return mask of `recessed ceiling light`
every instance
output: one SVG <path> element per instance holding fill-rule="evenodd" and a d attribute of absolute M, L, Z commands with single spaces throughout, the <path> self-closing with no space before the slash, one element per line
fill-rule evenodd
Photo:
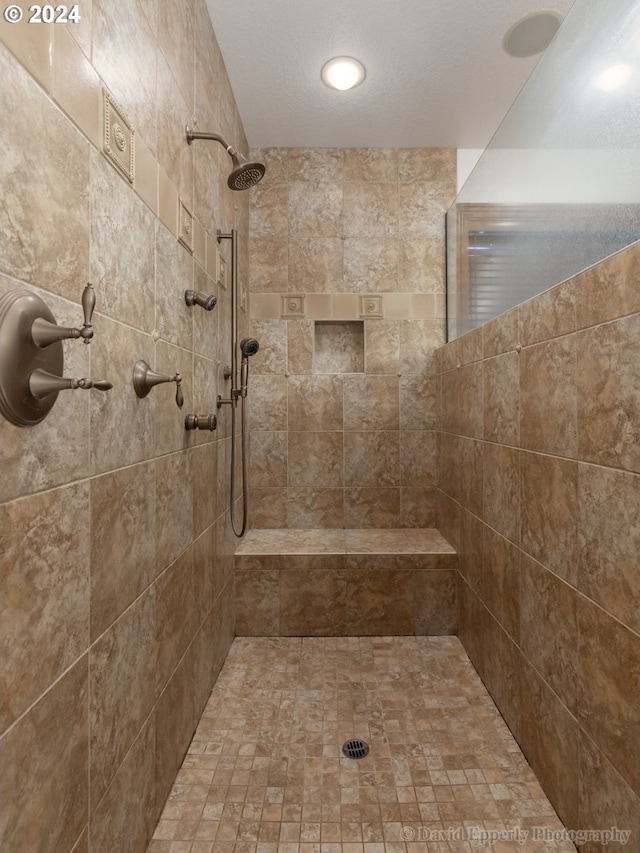
<path fill-rule="evenodd" d="M 321 72 L 322 79 L 327 86 L 343 91 L 348 90 L 360 84 L 365 78 L 366 74 L 364 66 L 357 60 L 350 57 L 343 56 L 334 58 L 325 63 Z"/>
<path fill-rule="evenodd" d="M 514 24 L 508 31 L 503 40 L 503 45 L 506 52 L 517 58 L 523 58 L 535 55 L 545 50 L 553 38 L 559 27 L 562 19 L 558 12 L 544 11 L 529 15 Z"/>
<path fill-rule="evenodd" d="M 596 77 L 595 84 L 601 91 L 609 92 L 619 88 L 627 82 L 631 75 L 631 66 L 627 64 L 619 64 L 610 67 L 602 72 Z"/>

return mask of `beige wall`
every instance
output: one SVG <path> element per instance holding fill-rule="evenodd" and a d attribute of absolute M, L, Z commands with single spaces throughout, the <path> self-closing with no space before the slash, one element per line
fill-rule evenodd
<path fill-rule="evenodd" d="M 439 528 L 460 552 L 460 638 L 563 821 L 571 828 L 634 828 L 634 844 L 606 849 L 640 850 L 640 514 L 640 243 L 454 341 L 437 352 L 442 409 L 439 474 L 440 500 Z"/>
<path fill-rule="evenodd" d="M 238 227 L 246 242 L 249 198 L 225 188 L 229 158 L 215 142 L 186 146 L 183 127 L 195 114 L 200 128 L 219 131 L 243 148 L 244 135 L 203 0 L 175 4 L 96 0 L 81 5 L 79 25 L 0 25 L 0 142 L 1 206 L 0 295 L 17 288 L 39 293 L 62 325 L 81 325 L 80 297 L 86 281 L 94 283 L 97 299 L 94 340 L 88 348 L 76 341 L 65 344 L 65 375 L 110 379 L 112 392 L 62 392 L 45 422 L 28 430 L 0 421 L 0 802 L 0 847 L 12 853 L 143 852 L 234 633 L 233 574 L 234 539 L 228 528 L 228 413 L 216 433 L 185 433 L 182 422 L 185 412 L 215 411 L 215 396 L 227 390 L 220 376 L 229 351 L 229 296 L 205 272 L 213 269 L 216 230 Z M 108 87 L 135 129 L 135 178 L 132 186 L 101 154 L 101 85 Z M 161 373 L 182 372 L 185 407 L 176 409 L 173 386 L 162 385 L 139 401 L 131 385 L 132 365 L 142 357 Z M 195 216 L 195 254 L 191 254 L 176 240 L 178 195 Z M 213 314 L 184 306 L 184 290 L 193 287 L 219 295 Z"/>
<path fill-rule="evenodd" d="M 267 175 L 251 197 L 249 254 L 251 330 L 261 341 L 261 350 L 251 363 L 251 526 L 279 528 L 433 527 L 435 520 L 435 442 L 436 408 L 433 352 L 444 340 L 444 215 L 455 196 L 456 151 L 439 149 L 267 149 L 254 152 L 267 163 Z M 348 373 L 321 366 L 314 354 L 314 322 L 320 320 L 363 322 L 363 372 Z M 339 351 L 352 345 L 346 333 L 332 349 Z"/>

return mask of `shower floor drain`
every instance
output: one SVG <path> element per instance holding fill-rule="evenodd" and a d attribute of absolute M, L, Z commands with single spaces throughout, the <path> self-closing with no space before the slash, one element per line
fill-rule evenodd
<path fill-rule="evenodd" d="M 346 756 L 353 759 L 359 759 L 365 757 L 369 751 L 369 747 L 367 743 L 360 739 L 350 739 L 343 745 L 342 750 L 345 755 Z"/>

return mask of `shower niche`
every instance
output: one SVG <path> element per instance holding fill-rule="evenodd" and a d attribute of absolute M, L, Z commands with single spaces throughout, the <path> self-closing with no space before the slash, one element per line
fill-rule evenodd
<path fill-rule="evenodd" d="M 314 374 L 364 373 L 364 321 L 323 321 L 314 322 Z"/>

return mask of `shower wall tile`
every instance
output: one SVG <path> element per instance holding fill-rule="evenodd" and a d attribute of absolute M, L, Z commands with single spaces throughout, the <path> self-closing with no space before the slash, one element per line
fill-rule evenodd
<path fill-rule="evenodd" d="M 398 182 L 398 149 L 373 148 L 346 148 L 344 152 L 344 182 L 366 182 L 387 183 Z"/>
<path fill-rule="evenodd" d="M 83 4 L 79 25 L 0 26 L 1 110 L 11 117 L 3 143 L 4 231 L 9 235 L 0 276 L 0 291 L 37 288 L 61 325 L 77 327 L 82 323 L 81 292 L 86 281 L 94 283 L 97 301 L 91 347 L 64 341 L 65 376 L 110 380 L 113 390 L 64 392 L 45 422 L 28 431 L 2 421 L 0 498 L 3 578 L 12 588 L 1 596 L 0 639 L 3 649 L 0 751 L 6 768 L 20 768 L 20 778 L 3 775 L 3 803 L 9 803 L 0 830 L 0 846 L 16 851 L 121 851 L 143 853 L 184 750 L 234 635 L 233 565 L 234 537 L 229 532 L 229 412 L 220 413 L 221 428 L 214 433 L 185 433 L 172 388 L 160 387 L 140 401 L 132 388 L 133 365 L 142 357 L 158 372 L 181 371 L 187 404 L 201 411 L 213 406 L 231 348 L 229 295 L 206 272 L 215 266 L 216 229 L 238 228 L 241 282 L 248 285 L 249 194 L 232 193 L 226 186 L 228 159 L 215 145 L 186 146 L 183 124 L 195 116 L 202 128 L 219 130 L 245 153 L 246 140 L 204 1 L 186 2 L 177 22 L 153 0 L 126 0 L 115 10 L 99 0 Z M 114 95 L 135 130 L 135 176 L 131 184 L 103 158 L 100 119 L 103 88 Z M 195 259 L 176 243 L 179 194 L 194 213 Z M 219 296 L 215 312 L 184 309 L 184 290 L 191 287 Z M 187 598 L 168 581 L 175 566 L 188 564 Z M 157 592 L 168 614 L 156 637 L 155 606 Z M 170 678 L 169 689 L 156 694 L 156 681 Z M 282 365 L 287 365 L 286 330 L 283 326 Z M 220 247 L 229 262 L 229 240 Z"/>
<path fill-rule="evenodd" d="M 637 391 L 640 374 L 640 314 L 597 326 L 577 334 L 577 396 L 578 418 L 578 451 L 580 459 L 640 473 L 640 396 Z"/>
<path fill-rule="evenodd" d="M 523 349 L 521 354 L 520 383 L 520 433 L 522 446 L 528 449 L 565 456 L 575 457 L 577 452 L 577 396 L 576 373 L 576 340 L 572 337 L 565 337 Z"/>
<path fill-rule="evenodd" d="M 413 574 L 413 606 L 414 634 L 439 636 L 452 634 L 456 632 L 458 620 L 458 571 L 427 571 L 415 570 Z"/>
<path fill-rule="evenodd" d="M 638 243 L 483 326 L 483 350 L 475 346 L 479 329 L 445 346 L 436 356 L 442 410 L 438 472 L 438 526 L 460 552 L 461 593 L 459 635 L 559 814 L 569 827 L 606 825 L 635 826 L 640 809 L 640 715 L 637 698 L 640 688 L 640 567 L 638 563 L 640 515 L 637 444 L 639 371 L 637 297 Z M 513 389 L 499 398 L 504 410 L 516 411 L 520 400 L 519 434 L 496 428 L 496 387 Z M 468 408 L 474 405 L 482 410 L 486 432 L 478 439 L 457 438 L 453 433 L 469 431 L 460 401 Z M 486 375 L 482 388 L 461 390 L 460 373 L 481 360 Z M 500 667 L 509 673 L 519 660 L 520 698 L 500 675 Z"/>
<path fill-rule="evenodd" d="M 437 497 L 435 487 L 400 487 L 400 527 L 407 528 L 435 528 L 437 519 Z"/>
<path fill-rule="evenodd" d="M 91 639 L 95 640 L 111 625 L 152 581 L 156 575 L 155 522 L 155 471 L 153 463 L 145 463 L 105 474 L 90 481 L 91 526 L 93 533 L 90 544 L 91 554 L 90 592 L 91 596 Z"/>
<path fill-rule="evenodd" d="M 289 214 L 288 201 L 289 196 L 287 183 L 276 184 L 272 181 L 267 184 L 261 183 L 252 190 L 250 202 L 250 238 L 287 238 L 289 233 L 289 225 L 288 218 Z"/>
<path fill-rule="evenodd" d="M 257 528 L 285 528 L 287 524 L 287 511 L 288 489 L 284 488 L 279 489 L 275 488 L 257 489 L 251 485 L 250 509 L 253 526 Z"/>
<path fill-rule="evenodd" d="M 370 293 L 387 292 L 397 287 L 399 261 L 397 239 L 375 236 L 373 237 L 347 237 L 344 241 L 344 273 L 341 277 L 342 286 L 346 291 L 358 293 Z"/>
<path fill-rule="evenodd" d="M 423 183 L 427 181 L 449 185 L 449 191 L 455 186 L 456 176 L 456 154 L 453 149 L 439 148 L 428 148 L 426 149 L 401 149 L 397 150 L 398 164 L 398 178 L 400 182 L 412 183 L 416 182 Z"/>
<path fill-rule="evenodd" d="M 96 805 L 105 793 L 153 706 L 156 690 L 154 671 L 156 660 L 154 635 L 156 620 L 156 596 L 154 591 L 146 591 L 93 645 L 90 654 L 90 746 L 89 754 L 91 803 Z"/>
<path fill-rule="evenodd" d="M 400 485 L 401 474 L 400 465 L 399 433 L 394 431 L 354 431 L 344 432 L 344 472 L 346 486 L 357 486 L 380 487 Z"/>
<path fill-rule="evenodd" d="M 288 284 L 269 288 L 273 290 L 297 293 L 319 293 L 338 292 L 343 278 L 343 240 L 336 237 L 301 237 L 290 239 L 288 245 Z M 285 265 L 284 270 L 286 275 L 287 269 Z"/>
<path fill-rule="evenodd" d="M 158 659 L 156 674 L 156 694 L 160 693 L 168 682 L 186 649 L 195 631 L 196 609 L 194 578 L 194 554 L 192 547 L 181 554 L 178 558 L 156 581 L 156 604 L 155 641 Z"/>
<path fill-rule="evenodd" d="M 413 431 L 405 430 L 400 433 L 400 474 L 402 486 L 425 487 L 436 485 L 437 454 L 436 433 L 427 431 Z"/>
<path fill-rule="evenodd" d="M 432 238 L 442 237 L 444 216 L 455 198 L 455 191 L 449 183 L 442 182 L 398 183 L 398 224 L 399 232 L 405 236 Z"/>
<path fill-rule="evenodd" d="M 279 527 L 322 529 L 343 528 L 348 525 L 346 521 L 347 515 L 347 503 L 346 490 L 335 488 L 288 488 L 286 497 L 287 503 L 285 521 Z"/>
<path fill-rule="evenodd" d="M 445 286 L 445 256 L 444 247 L 441 239 L 434 237 L 428 238 L 400 239 L 399 244 L 399 272 L 398 290 L 420 294 L 425 293 L 434 293 L 443 294 Z"/>
<path fill-rule="evenodd" d="M 383 376 L 348 375 L 343 379 L 344 399 L 344 430 L 399 430 L 399 413 L 398 382 L 395 377 Z"/>
<path fill-rule="evenodd" d="M 366 323 L 364 331 L 365 339 L 365 369 L 368 374 L 398 374 L 400 367 L 400 323 L 396 321 L 373 320 Z"/>
<path fill-rule="evenodd" d="M 280 573 L 278 569 L 259 569 L 255 570 L 249 569 L 236 571 L 236 589 L 235 593 L 238 610 L 238 617 L 236 628 L 238 636 L 280 636 L 280 604 L 279 595 Z"/>
<path fill-rule="evenodd" d="M 343 526 L 348 529 L 359 528 L 371 528 L 375 529 L 399 527 L 403 516 L 401 510 L 401 493 L 398 487 L 387 487 L 373 486 L 371 487 L 349 488 L 344 489 L 344 522 Z"/>
<path fill-rule="evenodd" d="M 320 376 L 291 376 L 288 385 L 288 426 L 290 430 L 301 431 L 322 429 L 326 431 L 343 429 L 343 379 L 339 376 Z"/>
<path fill-rule="evenodd" d="M 344 184 L 344 236 L 366 238 L 395 238 L 398 233 L 398 183 L 360 183 L 350 182 Z"/>
<path fill-rule="evenodd" d="M 253 336 L 264 344 L 253 358 L 250 368 L 253 374 L 275 374 L 284 375 L 287 371 L 287 322 L 282 320 L 253 320 L 251 326 Z"/>
<path fill-rule="evenodd" d="M 347 606 L 347 573 L 343 570 L 329 570 L 285 571 L 281 573 L 280 584 L 280 636 L 337 636 L 346 634 Z"/>
<path fill-rule="evenodd" d="M 519 355 L 513 352 L 487 359 L 484 363 L 484 438 L 488 441 L 515 446 L 519 445 Z M 463 394 L 467 390 L 463 383 Z"/>
<path fill-rule="evenodd" d="M 383 636 L 413 634 L 413 608 L 414 596 L 412 571 L 408 570 L 392 570 L 375 568 L 375 561 L 373 565 L 363 569 L 354 568 L 349 570 L 346 576 L 346 620 L 349 627 L 349 634 L 355 636 L 372 635 Z"/>
<path fill-rule="evenodd" d="M 263 430 L 252 432 L 250 447 L 250 457 L 249 476 L 251 487 L 260 488 L 287 487 L 287 431 L 273 432 Z"/>
<path fill-rule="evenodd" d="M 287 177 L 290 182 L 342 182 L 343 174 L 345 155 L 343 149 L 333 148 L 292 148 L 287 151 Z"/>
<path fill-rule="evenodd" d="M 638 569 L 638 555 L 640 551 L 640 478 L 634 474 L 581 463 L 578 470 L 578 498 L 579 504 L 577 585 L 579 590 L 637 633 L 640 633 L 640 573 Z M 612 506 L 617 510 L 611 513 Z"/>
<path fill-rule="evenodd" d="M 89 491 L 87 483 L 84 482 L 0 506 L 0 536 L 3 570 L 0 576 L 0 650 L 3 663 L 0 673 L 0 727 L 3 732 L 81 655 L 88 645 L 89 631 L 89 534 L 87 525 L 78 523 L 88 502 Z"/>
<path fill-rule="evenodd" d="M 315 237 L 342 237 L 343 201 L 342 184 L 313 181 L 303 183 L 289 182 L 287 214 L 289 235 L 294 238 Z"/>
<path fill-rule="evenodd" d="M 249 427 L 251 431 L 272 430 L 286 430 L 288 421 L 287 408 L 287 401 L 288 385 L 286 377 L 272 374 L 251 375 L 251 393 L 247 400 L 247 406 L 249 414 Z"/>
<path fill-rule="evenodd" d="M 311 486 L 315 488 L 333 488 L 343 486 L 344 468 L 343 434 L 339 431 L 331 432 L 288 432 L 288 470 L 289 486 L 295 488 Z"/>
<path fill-rule="evenodd" d="M 0 741 L 0 762 L 4 771 L 0 775 L 0 796 L 3 806 L 3 818 L 0 824 L 0 844 L 3 849 L 15 851 L 39 850 L 43 853 L 55 853 L 70 849 L 88 821 L 88 789 L 86 783 L 89 729 L 88 712 L 88 665 L 86 655 L 78 660 Z"/>
<path fill-rule="evenodd" d="M 0 178 L 3 188 L 3 205 L 0 214 L 0 228 L 5 236 L 0 272 L 75 300 L 89 277 L 89 144 L 2 46 L 0 52 L 0 73 L 3 83 L 0 99 L 0 112 L 11 119 L 0 124 L 0 143 L 4 152 L 12 151 L 17 135 L 29 141 L 29 158 L 4 156 L 0 168 Z"/>
<path fill-rule="evenodd" d="M 399 377 L 399 407 L 400 429 L 434 429 L 438 427 L 438 418 L 439 410 L 436 378 L 432 376 L 411 375 Z"/>

